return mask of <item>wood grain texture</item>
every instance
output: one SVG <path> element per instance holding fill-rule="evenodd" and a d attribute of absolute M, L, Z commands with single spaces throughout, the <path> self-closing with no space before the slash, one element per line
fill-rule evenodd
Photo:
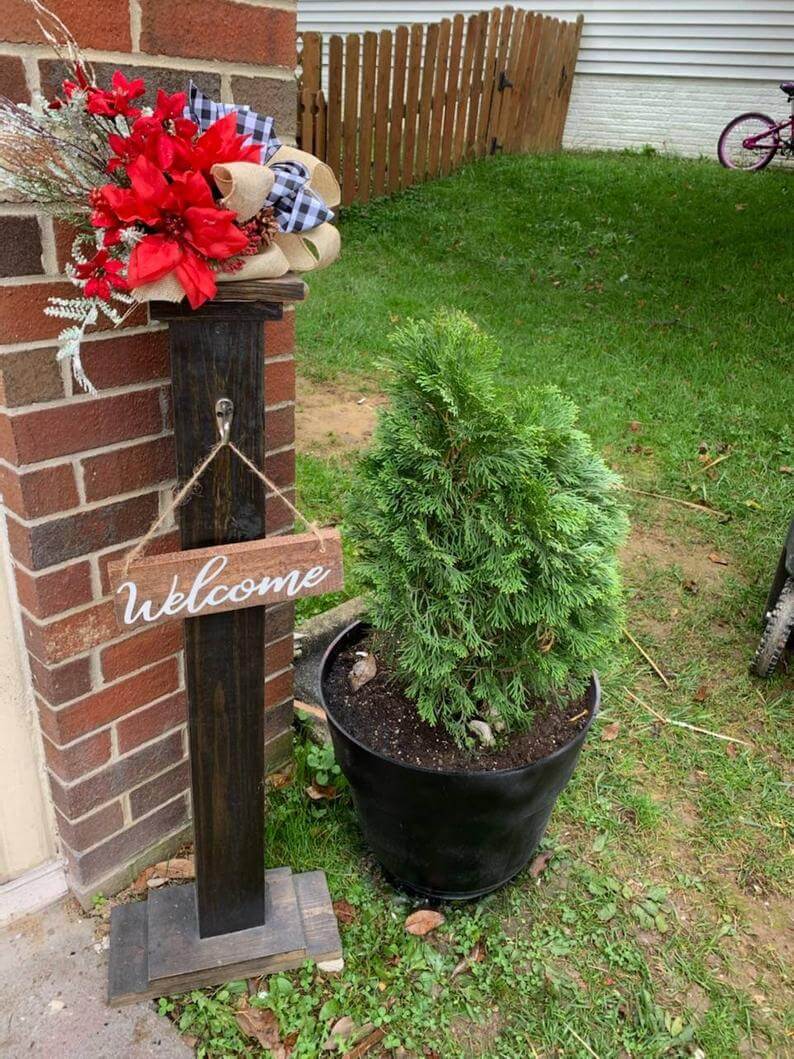
<path fill-rule="evenodd" d="M 264 915 L 264 747 L 263 712 L 265 609 L 260 607 L 189 619 L 184 622 L 185 657 L 200 934 L 207 937 L 262 924 Z M 263 315 L 259 305 L 237 304 L 232 319 L 217 319 L 202 308 L 185 318 L 171 317 L 169 327 L 178 478 L 185 481 L 217 440 L 215 404 L 221 396 L 235 403 L 230 439 L 258 466 L 264 457 L 264 356 Z M 265 489 L 230 450 L 221 451 L 203 476 L 202 487 L 179 511 L 183 550 L 264 538 Z"/>
<path fill-rule="evenodd" d="M 414 183 L 426 180 L 428 159 L 429 135 L 439 34 L 439 24 L 431 23 L 427 28 L 422 68 L 420 99 L 417 130 L 416 149 L 413 176 Z"/>
<path fill-rule="evenodd" d="M 355 200 L 358 188 L 359 81 L 360 57 L 360 39 L 358 34 L 348 34 L 346 38 L 345 53 L 344 104 L 343 137 L 342 188 L 342 204 L 347 205 Z"/>
<path fill-rule="evenodd" d="M 458 87 L 465 21 L 462 14 L 456 14 L 452 23 L 452 27 L 447 79 L 440 159 L 440 168 L 442 175 L 448 174 L 452 167 L 451 163 L 458 93 Z"/>
<path fill-rule="evenodd" d="M 342 86 L 343 82 L 343 42 L 341 36 L 335 34 L 330 37 L 328 47 L 328 79 L 326 153 L 325 160 L 341 183 Z"/>
<path fill-rule="evenodd" d="M 362 80 L 359 128 L 358 200 L 364 202 L 369 200 L 371 187 L 376 83 L 377 73 L 377 50 L 378 38 L 375 32 L 369 31 L 364 34 L 362 69 Z"/>
<path fill-rule="evenodd" d="M 438 176 L 440 169 L 440 155 L 445 105 L 445 97 L 452 23 L 449 19 L 444 19 L 439 24 L 435 81 L 433 92 L 427 173 L 429 179 Z"/>
<path fill-rule="evenodd" d="M 392 194 L 399 190 L 402 184 L 402 156 L 403 130 L 405 114 L 405 92 L 409 34 L 407 26 L 400 26 L 395 30 L 394 45 L 393 72 L 389 118 L 388 177 L 388 191 Z"/>
<path fill-rule="evenodd" d="M 375 120 L 374 133 L 373 170 L 373 196 L 382 196 L 386 188 L 386 173 L 388 146 L 389 100 L 392 65 L 392 34 L 390 30 L 383 30 L 379 33 Z"/>
<path fill-rule="evenodd" d="M 195 887 L 191 885 L 170 887 L 150 893 L 149 900 L 121 905 L 112 911 L 107 999 L 112 1006 L 119 1006 L 163 995 L 216 985 L 236 979 L 253 977 L 299 967 L 306 959 L 329 960 L 342 957 L 341 941 L 324 873 L 315 871 L 293 875 L 287 867 L 266 872 L 266 884 L 269 895 L 279 878 L 283 898 L 276 904 L 269 900 L 268 931 L 247 930 L 210 939 L 200 938 L 195 910 Z M 152 973 L 152 967 L 164 953 L 152 957 L 150 946 L 159 932 L 165 945 L 171 939 L 175 946 L 170 956 L 165 955 L 167 975 L 157 978 Z M 155 894 L 164 898 L 160 913 L 151 923 Z M 267 952 L 275 946 L 295 946 L 299 930 L 303 940 L 301 947 Z M 292 898 L 282 890 L 285 878 L 292 892 Z M 261 953 L 254 939 L 257 934 L 261 940 Z"/>
<path fill-rule="evenodd" d="M 415 151 L 416 147 L 416 132 L 419 104 L 419 95 L 424 33 L 424 27 L 420 24 L 412 24 L 410 34 L 410 43 L 403 137 L 402 170 L 402 187 L 410 186 L 413 181 Z"/>
<path fill-rule="evenodd" d="M 127 564 L 124 560 L 109 564 L 108 570 L 119 626 L 125 629 L 179 620 L 201 613 L 218 614 L 232 610 L 269 605 L 289 599 L 339 590 L 343 585 L 341 536 L 337 529 L 319 530 L 320 541 L 312 532 L 156 555 Z M 191 588 L 204 576 L 204 584 L 196 593 L 189 609 Z M 302 577 L 309 571 L 316 571 L 305 585 Z M 174 601 L 169 612 L 161 610 L 168 600 Z M 257 584 L 265 591 L 254 590 Z"/>

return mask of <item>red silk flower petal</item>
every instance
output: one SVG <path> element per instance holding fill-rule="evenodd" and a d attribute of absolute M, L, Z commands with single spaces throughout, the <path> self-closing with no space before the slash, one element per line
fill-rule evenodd
<path fill-rule="evenodd" d="M 155 282 L 176 269 L 183 257 L 183 250 L 177 242 L 162 235 L 148 235 L 133 248 L 127 271 L 127 280 L 131 289 L 148 283 Z"/>
<path fill-rule="evenodd" d="M 214 273 L 206 263 L 190 251 L 186 250 L 179 265 L 176 269 L 176 275 L 188 298 L 191 308 L 196 309 L 206 301 L 212 299 L 217 291 L 217 286 Z"/>
<path fill-rule="evenodd" d="M 207 257 L 217 260 L 224 260 L 241 252 L 248 244 L 248 239 L 240 229 L 233 224 L 235 215 L 232 211 L 215 208 L 208 209 L 197 207 L 189 207 L 184 214 L 187 230 L 186 234 L 190 244 Z"/>

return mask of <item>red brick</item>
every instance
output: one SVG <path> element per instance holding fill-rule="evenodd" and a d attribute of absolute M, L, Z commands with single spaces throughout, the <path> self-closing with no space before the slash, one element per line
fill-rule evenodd
<path fill-rule="evenodd" d="M 294 641 L 292 635 L 288 635 L 277 641 L 266 645 L 265 653 L 266 673 L 275 673 L 291 665 L 293 661 L 294 651 Z"/>
<path fill-rule="evenodd" d="M 273 707 L 292 697 L 293 693 L 293 672 L 291 668 L 290 669 L 266 680 L 265 685 L 265 710 Z"/>
<path fill-rule="evenodd" d="M 148 707 L 120 720 L 117 725 L 119 752 L 124 754 L 145 742 L 149 741 L 177 726 L 185 723 L 187 716 L 187 704 L 185 691 L 181 691 Z"/>
<path fill-rule="evenodd" d="M 41 233 L 37 217 L 29 215 L 5 215 L 0 218 L 0 277 L 7 278 L 41 274 L 44 270 L 42 260 Z M 0 64 L 0 76 L 3 70 Z"/>
<path fill-rule="evenodd" d="M 65 661 L 119 635 L 113 603 L 108 600 L 76 612 L 66 617 L 41 624 L 23 615 L 23 626 L 26 645 L 29 651 L 42 662 L 49 665 Z"/>
<path fill-rule="evenodd" d="M 110 731 L 106 729 L 71 744 L 65 748 L 58 747 L 45 736 L 42 739 L 46 760 L 49 767 L 59 778 L 67 782 L 72 782 L 82 776 L 100 767 L 110 759 L 111 749 Z"/>
<path fill-rule="evenodd" d="M 152 54 L 217 59 L 233 62 L 294 67 L 296 52 L 296 20 L 294 12 L 252 5 L 231 0 L 182 0 L 178 19 L 171 8 L 160 0 L 143 0 L 141 50 Z"/>
<path fill-rule="evenodd" d="M 115 51 L 131 51 L 130 21 L 128 0 L 49 0 L 48 6 L 67 26 L 82 48 L 108 49 Z M 4 41 L 16 43 L 37 44 L 47 43 L 37 22 L 37 15 L 32 7 L 24 3 L 5 3 L 3 7 L 2 37 Z"/>
<path fill-rule="evenodd" d="M 92 601 L 91 571 L 88 562 L 79 562 L 50 573 L 34 576 L 18 566 L 14 567 L 19 603 L 26 610 L 35 618 L 43 619 Z"/>
<path fill-rule="evenodd" d="M 68 819 L 74 820 L 127 791 L 179 761 L 183 756 L 182 734 L 176 731 L 165 738 L 112 763 L 107 767 L 69 786 L 63 785 L 55 777 L 51 777 L 51 789 L 54 803 Z"/>
<path fill-rule="evenodd" d="M 282 489 L 288 486 L 293 486 L 295 482 L 295 449 L 289 449 L 266 456 L 265 469 L 266 474 L 275 485 Z"/>
<path fill-rule="evenodd" d="M 264 727 L 264 736 L 266 745 L 291 726 L 294 719 L 294 707 L 292 698 L 291 698 L 265 710 Z"/>
<path fill-rule="evenodd" d="M 56 219 L 53 222 L 56 256 L 58 271 L 62 273 L 66 263 L 72 260 L 72 249 L 77 233 L 77 228 L 64 221 Z M 42 90 L 46 95 L 47 89 L 42 83 Z"/>
<path fill-rule="evenodd" d="M 130 793 L 130 806 L 133 818 L 136 819 L 150 812 L 160 805 L 171 800 L 178 794 L 188 789 L 190 785 L 189 764 L 186 758 L 173 768 L 165 772 L 137 788 Z"/>
<path fill-rule="evenodd" d="M 266 405 L 269 406 L 295 400 L 295 362 L 293 358 L 283 360 L 266 360 L 265 365 L 265 395 Z"/>
<path fill-rule="evenodd" d="M 163 430 L 163 392 L 158 387 L 90 400 L 76 400 L 61 406 L 0 416 L 0 455 L 13 464 L 25 464 L 115 444 L 122 441 L 159 433 Z"/>
<path fill-rule="evenodd" d="M 272 534 L 284 531 L 293 525 L 294 516 L 281 497 L 276 495 L 272 495 L 266 499 L 266 534 Z M 284 494 L 294 506 L 295 498 L 294 490 L 284 490 Z"/>
<path fill-rule="evenodd" d="M 63 398 L 65 394 L 61 370 L 56 358 L 56 347 L 24 349 L 0 355 L 0 404 L 10 408 L 40 402 Z"/>
<path fill-rule="evenodd" d="M 290 405 L 282 408 L 266 412 L 265 419 L 265 442 L 266 452 L 292 445 L 295 438 L 295 423 L 294 406 Z"/>
<path fill-rule="evenodd" d="M 130 335 L 125 335 L 89 342 L 83 346 L 82 359 L 86 373 L 98 390 L 170 378 L 170 362 L 167 330 L 161 330 Z"/>
<path fill-rule="evenodd" d="M 8 517 L 9 541 L 13 556 L 30 569 L 38 570 L 126 541 L 130 541 L 144 534 L 158 514 L 159 498 L 156 492 L 44 522 L 28 527 Z"/>
<path fill-rule="evenodd" d="M 290 602 L 280 603 L 266 607 L 266 636 L 268 645 L 294 632 L 295 604 Z"/>
<path fill-rule="evenodd" d="M 125 640 L 107 647 L 101 653 L 101 663 L 104 681 L 113 681 L 126 674 L 152 664 L 178 652 L 182 646 L 182 622 L 170 622 L 161 624 L 137 634 Z"/>
<path fill-rule="evenodd" d="M 115 801 L 73 824 L 55 808 L 55 815 L 59 834 L 62 840 L 73 850 L 87 850 L 121 829 L 124 822 L 123 812 L 120 801 Z"/>
<path fill-rule="evenodd" d="M 0 487 L 6 507 L 23 518 L 36 518 L 77 507 L 80 501 L 78 494 L 72 464 L 63 464 L 20 473 L 4 464 L 0 464 Z"/>
<path fill-rule="evenodd" d="M 17 103 L 23 102 L 30 103 L 30 93 L 27 86 L 25 71 L 22 59 L 14 56 L 2 55 L 0 59 L 0 94 Z M 3 37 L 8 40 L 4 23 L 3 30 Z"/>
<path fill-rule="evenodd" d="M 88 852 L 81 854 L 64 845 L 71 877 L 75 884 L 85 886 L 97 881 L 121 865 L 126 863 L 168 834 L 175 832 L 188 821 L 188 804 L 185 796 L 174 800 Z"/>
<path fill-rule="evenodd" d="M 66 325 L 62 319 L 46 316 L 43 311 L 50 297 L 70 298 L 75 296 L 76 289 L 70 282 L 39 282 L 20 285 L 0 285 L 0 331 L 7 343 L 55 338 Z M 133 310 L 125 322 L 129 328 L 146 324 L 148 319 L 146 307 L 142 305 Z M 103 318 L 97 325 L 97 330 L 107 330 L 115 326 Z"/>
<path fill-rule="evenodd" d="M 57 710 L 41 709 L 41 726 L 50 739 L 58 745 L 64 745 L 127 714 L 153 700 L 169 695 L 177 689 L 179 681 L 179 673 L 176 659 L 170 658 L 126 679 L 102 689 Z"/>
<path fill-rule="evenodd" d="M 29 661 L 34 689 L 40 697 L 52 706 L 60 705 L 87 693 L 91 690 L 92 684 L 90 661 L 88 658 L 80 658 L 57 667 L 52 667 L 45 665 L 33 656 L 29 654 Z"/>
<path fill-rule="evenodd" d="M 178 531 L 172 531 L 154 538 L 146 547 L 145 553 L 147 557 L 180 550 L 180 537 Z M 111 589 L 107 569 L 110 563 L 120 560 L 127 554 L 130 549 L 129 543 L 122 548 L 104 554 L 98 557 L 102 590 L 104 595 L 110 594 Z"/>
<path fill-rule="evenodd" d="M 293 352 L 295 348 L 295 311 L 286 310 L 280 320 L 266 321 L 264 330 L 265 354 L 266 358 L 288 354 Z"/>
<path fill-rule="evenodd" d="M 93 501 L 133 491 L 171 479 L 177 475 L 173 437 L 169 435 L 145 443 L 112 450 L 83 460 L 84 478 L 87 501 Z"/>

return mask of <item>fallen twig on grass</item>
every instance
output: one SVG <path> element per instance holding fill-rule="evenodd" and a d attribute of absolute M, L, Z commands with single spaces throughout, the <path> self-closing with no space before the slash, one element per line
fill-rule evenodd
<path fill-rule="evenodd" d="M 589 711 L 589 709 L 585 709 L 578 713 L 574 716 L 568 719 L 568 723 L 574 723 L 579 720 L 586 715 Z"/>
<path fill-rule="evenodd" d="M 622 490 L 635 494 L 645 496 L 681 505 L 713 516 L 728 519 L 729 517 L 728 513 L 676 497 L 638 489 L 629 487 L 625 485 L 621 485 Z"/>
<path fill-rule="evenodd" d="M 294 710 L 298 712 L 304 712 L 321 720 L 325 721 L 327 718 L 325 710 L 318 706 L 312 705 L 300 700 L 294 699 Z"/>
<path fill-rule="evenodd" d="M 702 465 L 700 469 L 704 472 L 709 470 L 728 458 L 734 453 L 730 452 L 726 452 L 712 460 L 710 460 Z"/>
<path fill-rule="evenodd" d="M 570 1026 L 566 1026 L 568 1030 L 572 1035 L 587 1051 L 595 1059 L 599 1059 L 598 1055 L 586 1041 L 581 1037 Z"/>
<path fill-rule="evenodd" d="M 630 699 L 641 706 L 658 719 L 662 723 L 679 727 L 716 738 L 731 743 L 736 743 L 747 747 L 753 749 L 753 744 L 747 741 L 735 737 L 731 737 L 711 730 L 684 722 L 670 719 L 665 717 L 641 699 L 632 693 L 628 688 L 624 688 Z"/>
<path fill-rule="evenodd" d="M 645 659 L 667 687 L 671 687 L 669 680 L 648 654 L 630 633 L 624 628 L 624 633 L 627 638 Z"/>

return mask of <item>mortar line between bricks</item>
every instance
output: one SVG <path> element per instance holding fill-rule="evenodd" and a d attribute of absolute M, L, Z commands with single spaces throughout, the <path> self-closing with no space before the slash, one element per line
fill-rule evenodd
<path fill-rule="evenodd" d="M 117 878 L 119 873 L 120 868 L 118 865 L 105 873 L 97 879 L 80 885 L 77 889 L 79 893 L 101 893 L 105 882 L 110 881 L 110 888 L 113 888 L 113 880 Z M 191 813 L 190 800 L 188 796 L 188 819 L 161 837 L 157 839 L 157 845 L 164 845 L 178 836 L 183 834 L 192 832 Z M 178 800 L 181 795 L 165 803 L 152 812 L 162 809 L 174 802 Z M 145 848 L 134 855 L 133 859 L 141 854 L 145 852 Z M 70 846 L 66 847 L 78 857 L 77 851 L 72 851 Z M 139 820 L 145 819 L 140 817 Z M 115 833 L 117 836 L 120 832 Z"/>
<path fill-rule="evenodd" d="M 74 781 L 68 782 L 62 780 L 54 770 L 50 770 L 60 786 L 67 794 L 84 782 L 91 780 L 98 774 L 125 760 L 135 753 L 152 745 L 158 741 L 164 741 L 180 731 L 182 726 L 178 725 L 162 734 L 158 740 L 152 740 L 145 744 L 141 744 L 128 754 L 108 761 L 101 767 L 84 774 Z M 73 823 L 81 822 L 86 817 L 100 810 L 119 798 L 135 790 L 188 759 L 188 755 L 183 752 L 182 757 L 136 783 L 134 787 L 128 787 L 100 803 L 94 804 L 83 813 L 76 817 L 69 816 L 61 809 L 57 810 Z M 180 741 L 180 747 L 184 750 L 184 744 Z"/>
<path fill-rule="evenodd" d="M 121 329 L 111 329 L 107 331 L 92 333 L 85 336 L 81 341 L 87 345 L 109 341 L 119 338 L 132 337 L 143 334 L 152 334 L 167 330 L 167 324 L 152 323 Z M 57 336 L 49 339 L 40 339 L 9 343 L 0 343 L 0 356 L 36 349 L 56 348 L 57 344 Z M 59 278 L 50 276 L 50 281 L 57 282 Z M 40 212 L 33 207 L 34 215 Z M 37 276 L 32 278 L 42 278 Z"/>
<path fill-rule="evenodd" d="M 141 46 L 142 16 L 141 0 L 129 0 L 130 30 L 130 36 L 132 47 L 132 53 L 139 53 Z"/>
<path fill-rule="evenodd" d="M 83 561 L 89 561 L 93 558 L 99 559 L 121 550 L 130 548 L 139 538 L 138 537 L 107 546 L 100 550 L 90 552 L 56 563 L 37 571 L 31 570 L 20 560 L 14 557 L 13 562 L 26 574 L 32 578 L 36 578 L 65 570 L 73 565 Z M 111 594 L 100 594 L 97 598 L 70 610 L 83 609 L 88 606 L 95 606 L 99 603 L 112 600 Z M 157 535 L 152 541 L 157 541 L 170 534 L 168 532 Z M 62 611 L 58 615 L 65 615 L 70 611 Z M 57 616 L 49 616 L 48 621 L 53 619 Z M 34 619 L 33 619 L 41 624 L 41 619 Z"/>
<path fill-rule="evenodd" d="M 30 470 L 36 471 L 61 466 L 65 463 L 84 460 L 112 453 L 117 450 L 131 448 L 137 445 L 173 436 L 173 429 L 167 429 L 154 434 L 141 435 L 130 439 L 122 440 L 103 446 L 48 458 L 43 460 L 31 463 L 13 464 L 4 458 L 0 456 L 0 466 L 5 467 L 16 474 L 25 473 Z M 156 482 L 151 488 L 158 487 Z"/>
<path fill-rule="evenodd" d="M 288 81 L 294 80 L 294 73 L 289 66 L 269 64 L 235 62 L 197 57 L 174 56 L 140 51 L 115 51 L 104 49 L 84 49 L 83 54 L 92 63 L 104 63 L 122 66 L 142 66 L 158 69 L 173 69 L 187 72 L 216 73 L 227 72 L 234 76 L 241 76 Z M 57 58 L 51 48 L 45 44 L 35 44 L 0 41 L 0 54 L 24 58 L 29 56 L 36 60 L 46 60 L 57 62 Z M 294 12 L 294 7 L 282 8 L 274 2 L 273 9 Z"/>
<path fill-rule="evenodd" d="M 81 514 L 85 514 L 129 500 L 155 494 L 163 488 L 170 488 L 174 487 L 167 482 L 143 487 L 125 494 L 114 494 L 110 497 L 95 501 L 87 501 L 74 508 L 53 514 L 41 516 L 31 519 L 26 519 L 10 511 L 8 513 L 18 524 L 27 529 L 32 529 L 58 521 L 63 518 L 71 518 Z M 94 554 L 92 550 L 84 555 Z M 78 559 L 82 556 L 74 556 L 73 559 Z"/>
<path fill-rule="evenodd" d="M 99 401 L 112 397 L 158 390 L 171 383 L 169 376 L 160 378 L 142 383 L 129 384 L 100 391 L 97 395 L 76 392 L 73 396 L 55 399 L 51 401 L 41 401 L 14 408 L 4 408 L 2 413 L 11 419 L 19 418 L 32 413 L 45 410 L 67 408 L 79 408 L 81 404 L 86 404 Z"/>
<path fill-rule="evenodd" d="M 83 856 L 129 829 L 131 825 L 137 824 L 158 811 L 176 801 L 184 795 L 184 791 L 144 814 L 128 822 L 126 820 L 123 826 L 85 849 L 75 850 L 62 839 L 64 845 L 77 857 Z M 69 823 L 74 824 L 81 822 L 87 815 L 73 820 L 56 807 L 56 811 Z M 103 804 L 92 811 L 93 812 L 105 807 L 115 801 L 120 800 L 121 794 Z M 182 830 L 178 827 L 177 831 Z"/>
<path fill-rule="evenodd" d="M 126 681 L 140 676 L 146 672 L 176 658 L 181 648 L 174 652 L 122 675 L 115 679 L 97 684 L 90 690 L 56 706 L 50 705 L 44 697 L 37 692 L 42 701 L 46 703 L 49 711 L 56 716 L 78 703 L 99 693 L 111 692 Z M 134 710 L 126 713 L 121 717 L 112 719 L 105 724 L 91 729 L 90 735 L 104 729 L 142 709 L 168 698 L 185 688 L 181 685 L 155 699 L 150 700 Z M 85 734 L 65 744 L 58 744 L 49 736 L 51 742 L 61 749 L 71 746 L 78 739 L 84 738 Z M 107 645 L 103 644 L 102 649 Z"/>
<path fill-rule="evenodd" d="M 185 724 L 181 722 L 123 752 L 119 751 L 117 737 L 117 726 L 119 722 L 140 713 L 144 710 L 163 704 L 167 699 L 186 690 L 182 685 L 173 691 L 148 702 L 123 716 L 93 729 L 68 743 L 60 745 L 42 731 L 42 734 L 57 751 L 70 751 L 78 744 L 101 733 L 108 732 L 111 739 L 111 754 L 108 760 L 74 780 L 63 779 L 45 762 L 48 771 L 53 771 L 63 786 L 69 786 L 93 776 L 110 765 L 126 758 L 137 751 L 153 744 L 178 730 Z M 65 705 L 72 705 L 80 700 L 76 699 Z"/>

